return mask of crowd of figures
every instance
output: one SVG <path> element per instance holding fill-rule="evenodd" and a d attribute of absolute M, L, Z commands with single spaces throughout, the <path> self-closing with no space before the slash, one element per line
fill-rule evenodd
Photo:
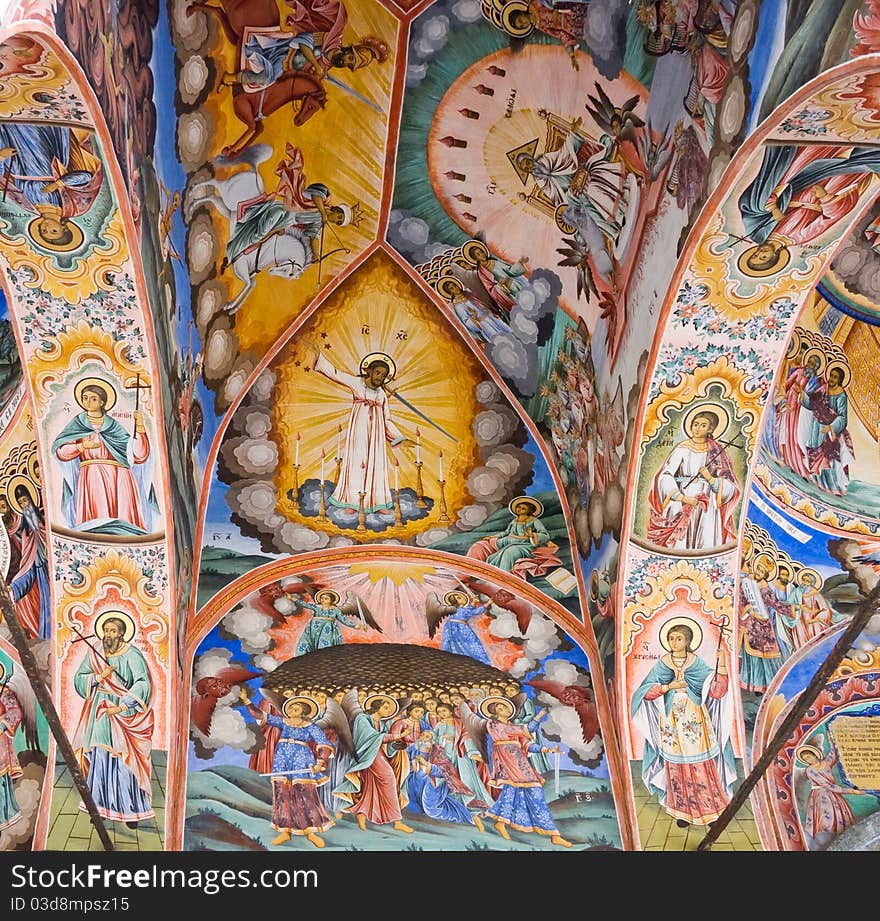
<path fill-rule="evenodd" d="M 739 600 L 740 684 L 745 691 L 763 693 L 786 660 L 796 651 L 825 632 L 841 619 L 822 595 L 823 580 L 819 572 L 789 559 L 787 555 L 756 541 L 747 533 L 745 538 Z"/>
<path fill-rule="evenodd" d="M 563 344 L 558 351 L 541 394 L 547 401 L 546 417 L 564 480 L 577 485 L 581 501 L 585 505 L 593 492 L 602 492 L 617 476 L 622 456 L 622 447 L 625 435 L 625 416 L 621 384 L 613 396 L 605 392 L 600 396 L 596 389 L 595 371 L 590 348 L 590 336 L 583 322 L 566 330 Z"/>
<path fill-rule="evenodd" d="M 769 410 L 770 417 L 765 426 L 765 443 L 773 455 L 793 473 L 833 495 L 846 495 L 855 459 L 852 439 L 847 427 L 849 401 L 846 389 L 852 378 L 851 368 L 845 354 L 828 339 L 796 327 L 781 379 Z"/>
<path fill-rule="evenodd" d="M 551 754 L 558 764 L 560 747 L 546 745 L 539 726 L 547 715 L 514 681 L 504 685 L 393 687 L 374 690 L 310 688 L 285 691 L 280 710 L 265 696 L 255 705 L 245 690 L 240 693 L 241 704 L 263 728 L 265 746 L 250 758 L 250 768 L 271 779 L 273 794 L 273 828 L 279 832 L 272 845 L 280 845 L 299 835 L 321 848 L 326 843 L 319 835 L 347 817 L 353 817 L 359 829 L 366 830 L 369 823 L 409 835 L 414 830 L 404 819 L 414 816 L 485 830 L 485 819 L 505 841 L 510 839 L 509 829 L 548 836 L 554 845 L 570 847 L 557 828 L 544 796 L 545 775 L 552 769 Z"/>

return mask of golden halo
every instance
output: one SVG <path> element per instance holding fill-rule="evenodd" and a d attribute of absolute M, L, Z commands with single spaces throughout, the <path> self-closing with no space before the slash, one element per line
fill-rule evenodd
<path fill-rule="evenodd" d="M 44 216 L 39 216 L 30 221 L 27 227 L 27 232 L 31 239 L 41 248 L 53 252 L 71 252 L 81 247 L 84 241 L 84 234 L 81 228 L 74 222 L 70 220 L 65 220 L 65 224 L 71 233 L 71 239 L 65 243 L 57 243 L 46 240 L 38 227 Z"/>
<path fill-rule="evenodd" d="M 790 561 L 786 559 L 778 560 L 777 567 L 777 577 L 781 569 L 787 569 L 791 575 L 793 580 L 796 571 L 794 565 Z"/>
<path fill-rule="evenodd" d="M 482 241 L 473 239 L 468 241 L 461 246 L 461 251 L 462 255 L 467 262 L 471 264 L 478 264 L 476 254 L 481 254 L 485 260 L 491 258 L 490 252 L 488 248 Z"/>
<path fill-rule="evenodd" d="M 702 643 L 703 639 L 703 632 L 702 628 L 698 622 L 692 618 L 683 616 L 679 616 L 668 619 L 660 628 L 659 639 L 661 645 L 666 651 L 670 651 L 668 640 L 668 633 L 673 627 L 680 626 L 686 626 L 690 628 L 694 634 L 690 644 L 691 651 L 696 652 Z"/>
<path fill-rule="evenodd" d="M 452 301 L 456 297 L 462 295 L 464 290 L 461 282 L 455 276 L 447 275 L 439 278 L 435 287 L 438 293 L 447 300 Z"/>
<path fill-rule="evenodd" d="M 599 579 L 598 570 L 594 569 L 591 575 L 589 593 L 591 600 L 595 601 L 598 597 Z"/>
<path fill-rule="evenodd" d="M 801 336 L 798 327 L 794 327 L 793 331 L 785 353 L 787 359 L 791 359 L 795 357 L 800 349 L 801 341 Z"/>
<path fill-rule="evenodd" d="M 803 754 L 809 753 L 814 755 L 817 761 L 820 761 L 824 759 L 824 754 L 821 749 L 817 746 L 809 744 L 805 744 L 798 747 L 795 751 L 795 757 L 804 762 Z"/>
<path fill-rule="evenodd" d="M 6 668 L 4 664 L 0 661 L 0 684 L 4 681 L 6 674 Z"/>
<path fill-rule="evenodd" d="M 320 599 L 324 596 L 331 596 L 331 605 L 334 606 L 338 605 L 340 598 L 339 592 L 329 589 L 322 589 L 314 594 L 315 603 L 320 604 Z"/>
<path fill-rule="evenodd" d="M 748 562 L 752 557 L 754 553 L 754 542 L 751 536 L 744 534 L 741 545 L 741 559 L 743 563 Z"/>
<path fill-rule="evenodd" d="M 400 709 L 400 705 L 398 700 L 388 694 L 380 693 L 373 693 L 366 696 L 361 707 L 366 712 L 372 702 L 378 699 L 386 700 L 392 702 L 395 706 L 395 711 L 389 716 L 396 716 Z"/>
<path fill-rule="evenodd" d="M 776 578 L 778 570 L 775 558 L 770 552 L 764 551 L 754 556 L 752 564 L 752 573 L 757 576 L 757 568 L 760 563 L 764 563 L 768 570 L 766 580 L 772 582 Z"/>
<path fill-rule="evenodd" d="M 385 384 L 389 383 L 395 378 L 397 371 L 397 367 L 395 362 L 390 356 L 383 352 L 372 352 L 367 355 L 361 360 L 360 367 L 360 372 L 362 376 L 366 375 L 369 365 L 374 361 L 381 361 L 389 366 L 389 373 L 385 380 Z"/>
<path fill-rule="evenodd" d="M 447 592 L 444 596 L 444 603 L 448 605 L 453 605 L 457 607 L 459 599 L 463 600 L 465 604 L 470 600 L 464 592 L 456 590 Z"/>
<path fill-rule="evenodd" d="M 514 715 L 516 708 L 510 699 L 506 697 L 496 695 L 492 695 L 485 698 L 479 703 L 478 708 L 479 713 L 484 717 L 488 719 L 492 719 L 496 717 L 487 711 L 490 705 L 503 706 L 507 711 L 508 719 Z"/>
<path fill-rule="evenodd" d="M 528 19 L 525 25 L 514 25 L 513 18 L 516 13 L 527 13 L 529 8 L 528 3 L 523 0 L 513 0 L 514 1 L 506 4 L 501 13 L 502 27 L 505 32 L 514 37 L 521 38 L 530 35 L 534 30 L 534 26 Z"/>
<path fill-rule="evenodd" d="M 24 486 L 27 490 L 34 508 L 39 508 L 39 498 L 35 487 L 30 478 L 23 474 L 16 474 L 10 478 L 7 487 L 7 501 L 9 505 L 16 513 L 21 514 L 22 510 L 18 499 L 15 495 L 16 489 L 20 486 Z"/>
<path fill-rule="evenodd" d="M 38 486 L 42 486 L 42 481 L 39 458 L 35 451 L 27 458 L 27 472 L 33 482 Z"/>
<path fill-rule="evenodd" d="M 825 369 L 826 381 L 831 373 L 832 368 L 840 368 L 843 372 L 843 378 L 840 385 L 842 388 L 848 386 L 852 378 L 852 371 L 848 362 L 841 359 L 830 360 Z"/>
<path fill-rule="evenodd" d="M 103 611 L 96 619 L 94 623 L 94 631 L 96 635 L 100 637 L 103 632 L 103 626 L 107 619 L 114 618 L 122 620 L 126 625 L 125 631 L 123 637 L 123 641 L 127 643 L 133 639 L 136 631 L 136 625 L 133 618 L 126 612 L 118 610 Z"/>
<path fill-rule="evenodd" d="M 74 396 L 75 400 L 80 407 L 85 409 L 82 402 L 82 390 L 88 386 L 100 387 L 105 393 L 107 397 L 107 402 L 104 408 L 106 414 L 115 404 L 117 400 L 117 392 L 113 385 L 109 382 L 102 378 L 96 377 L 88 377 L 78 382 L 74 389 Z"/>
<path fill-rule="evenodd" d="M 709 437 L 717 441 L 722 440 L 730 425 L 730 413 L 722 404 L 715 402 L 703 402 L 691 408 L 684 416 L 682 423 L 682 429 L 686 436 L 690 439 L 693 419 L 702 412 L 712 412 L 719 418 L 719 424 Z"/>
<path fill-rule="evenodd" d="M 821 588 L 824 582 L 824 580 L 817 569 L 809 567 L 804 567 L 798 571 L 796 580 L 799 585 L 804 575 L 809 575 L 813 577 L 815 583 L 814 586 L 817 590 Z"/>
<path fill-rule="evenodd" d="M 761 278 L 778 274 L 786 268 L 790 260 L 791 256 L 790 252 L 787 247 L 783 246 L 778 252 L 779 257 L 776 263 L 772 267 L 763 269 L 754 269 L 748 266 L 747 262 L 749 258 L 758 248 L 758 246 L 753 246 L 746 249 L 737 259 L 737 267 L 743 274 L 750 277 Z"/>
<path fill-rule="evenodd" d="M 538 518 L 542 516 L 544 512 L 544 506 L 540 501 L 532 497 L 525 495 L 521 495 L 511 500 L 508 506 L 509 511 L 515 515 L 514 509 L 517 504 L 526 503 L 531 505 L 534 510 L 534 517 Z"/>
<path fill-rule="evenodd" d="M 574 234 L 577 228 L 564 218 L 564 213 L 568 206 L 568 203 L 562 203 L 555 209 L 554 216 L 555 222 L 560 231 L 561 231 L 565 234 Z"/>
<path fill-rule="evenodd" d="M 818 357 L 820 361 L 816 374 L 823 374 L 827 365 L 827 357 L 822 349 L 817 347 L 810 347 L 805 353 L 803 357 L 803 366 L 806 367 L 809 359 L 814 356 Z"/>
<path fill-rule="evenodd" d="M 306 695 L 299 695 L 288 698 L 284 703 L 282 710 L 284 716 L 289 718 L 289 707 L 294 703 L 301 703 L 306 709 L 303 714 L 304 719 L 313 719 L 317 714 L 319 710 L 319 706 L 316 700 L 310 696 Z"/>

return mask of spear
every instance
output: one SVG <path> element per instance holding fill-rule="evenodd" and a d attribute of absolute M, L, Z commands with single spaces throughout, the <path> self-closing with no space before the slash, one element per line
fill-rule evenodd
<path fill-rule="evenodd" d="M 743 446 L 738 440 L 737 442 L 720 440 L 716 443 L 720 446 L 707 456 L 704 466 L 711 462 L 723 452 L 722 446 L 733 447 L 741 447 Z M 680 489 L 682 492 L 698 478 L 701 474 L 698 472 L 691 477 Z"/>

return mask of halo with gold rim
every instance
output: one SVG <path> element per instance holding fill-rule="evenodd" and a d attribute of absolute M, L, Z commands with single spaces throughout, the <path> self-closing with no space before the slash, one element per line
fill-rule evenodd
<path fill-rule="evenodd" d="M 30 454 L 27 460 L 27 472 L 31 479 L 38 487 L 42 486 L 41 467 L 37 453 L 35 452 Z"/>
<path fill-rule="evenodd" d="M 444 604 L 451 605 L 458 607 L 460 603 L 467 603 L 469 599 L 463 591 L 453 590 L 446 593 L 443 598 Z"/>
<path fill-rule="evenodd" d="M 745 275 L 749 277 L 762 278 L 778 274 L 786 269 L 789 263 L 791 258 L 790 252 L 786 246 L 782 246 L 778 252 L 778 259 L 771 268 L 761 269 L 754 269 L 748 265 L 748 259 L 759 248 L 757 245 L 748 248 L 737 258 L 737 268 Z"/>
<path fill-rule="evenodd" d="M 811 347 L 804 353 L 803 360 L 803 366 L 806 367 L 808 361 L 811 357 L 816 356 L 819 358 L 819 366 L 816 372 L 818 374 L 824 373 L 827 365 L 827 357 L 825 353 L 821 348 L 815 347 Z"/>
<path fill-rule="evenodd" d="M 487 246 L 481 240 L 472 239 L 461 245 L 461 251 L 462 255 L 467 262 L 473 264 L 478 264 L 478 260 L 476 257 L 478 253 L 485 259 L 490 259 L 490 252 Z"/>
<path fill-rule="evenodd" d="M 821 589 L 824 580 L 817 569 L 810 567 L 803 567 L 798 572 L 796 576 L 796 581 L 798 585 L 802 584 L 802 580 L 805 575 L 811 576 L 814 580 L 813 588 L 817 590 Z"/>
<path fill-rule="evenodd" d="M 4 682 L 6 675 L 6 668 L 4 664 L 0 661 L 0 685 Z"/>
<path fill-rule="evenodd" d="M 36 488 L 30 478 L 23 474 L 16 474 L 9 479 L 7 487 L 7 501 L 9 505 L 16 513 L 21 514 L 22 510 L 19 501 L 15 495 L 16 488 L 23 485 L 30 495 L 32 504 L 35 508 L 39 508 L 39 499 Z"/>
<path fill-rule="evenodd" d="M 812 754 L 816 759 L 816 761 L 820 761 L 824 759 L 824 753 L 819 747 L 811 744 L 805 744 L 798 747 L 795 751 L 795 757 L 799 760 L 806 764 L 810 763 L 803 758 L 803 754 Z"/>
<path fill-rule="evenodd" d="M 374 361 L 380 361 L 388 365 L 389 369 L 389 373 L 384 382 L 386 384 L 391 382 L 396 377 L 397 371 L 397 367 L 394 361 L 387 353 L 381 352 L 372 352 L 363 357 L 360 363 L 360 372 L 362 376 L 366 376 L 370 364 Z"/>
<path fill-rule="evenodd" d="M 792 330 L 792 334 L 785 352 L 786 358 L 793 359 L 797 354 L 801 345 L 801 335 L 797 326 Z"/>
<path fill-rule="evenodd" d="M 311 720 L 316 716 L 319 711 L 319 707 L 318 703 L 313 697 L 306 695 L 296 695 L 285 700 L 282 710 L 284 716 L 288 718 L 290 717 L 289 709 L 292 704 L 297 703 L 303 705 L 308 709 L 303 714 L 303 718 Z"/>
<path fill-rule="evenodd" d="M 493 714 L 489 712 L 490 705 L 503 706 L 507 711 L 507 719 L 511 718 L 515 712 L 516 708 L 512 701 L 508 698 L 503 696 L 493 695 L 485 698 L 479 703 L 478 708 L 479 713 L 484 717 L 488 719 L 495 718 Z"/>
<path fill-rule="evenodd" d="M 767 574 L 766 578 L 769 583 L 776 579 L 778 570 L 775 558 L 771 553 L 765 551 L 755 555 L 752 562 L 752 573 L 757 576 L 757 569 L 760 563 L 764 563 L 767 569 Z"/>
<path fill-rule="evenodd" d="M 824 373 L 827 381 L 833 368 L 840 368 L 843 372 L 843 377 L 840 386 L 843 388 L 847 387 L 852 378 L 852 370 L 848 362 L 841 359 L 836 359 L 828 362 Z"/>
<path fill-rule="evenodd" d="M 686 626 L 690 628 L 693 634 L 690 646 L 691 651 L 696 652 L 702 643 L 703 639 L 703 632 L 702 628 L 698 622 L 692 618 L 684 616 L 679 616 L 668 619 L 661 627 L 659 634 L 659 641 L 662 647 L 668 652 L 670 649 L 668 642 L 668 635 L 671 629 L 677 626 Z"/>
<path fill-rule="evenodd" d="M 366 712 L 370 706 L 372 702 L 378 699 L 390 701 L 395 707 L 395 711 L 389 716 L 395 716 L 400 710 L 400 705 L 398 700 L 388 694 L 382 693 L 372 693 L 365 697 L 361 708 Z"/>
<path fill-rule="evenodd" d="M 460 296 L 464 293 L 463 285 L 458 279 L 450 275 L 444 275 L 439 278 L 436 283 L 435 288 L 440 295 L 446 300 L 451 301 Z"/>
<path fill-rule="evenodd" d="M 103 411 L 106 413 L 110 411 L 117 401 L 117 392 L 114 386 L 109 382 L 102 378 L 96 377 L 87 377 L 78 382 L 75 386 L 74 391 L 74 397 L 76 402 L 81 408 L 85 409 L 82 400 L 82 392 L 85 387 L 99 387 L 104 391 L 107 397 L 107 401 Z"/>
<path fill-rule="evenodd" d="M 107 619 L 116 618 L 122 620 L 126 625 L 122 640 L 127 643 L 132 640 L 136 632 L 136 625 L 132 616 L 126 612 L 118 610 L 109 610 L 101 613 L 96 619 L 94 625 L 95 634 L 100 637 L 103 633 L 103 627 Z"/>
<path fill-rule="evenodd" d="M 513 499 L 508 506 L 508 510 L 514 515 L 518 514 L 514 510 L 516 505 L 522 503 L 526 503 L 532 506 L 533 510 L 533 517 L 540 518 L 544 512 L 544 506 L 540 501 L 532 497 L 525 495 L 520 495 Z"/>
<path fill-rule="evenodd" d="M 320 604 L 321 600 L 324 596 L 330 596 L 331 602 L 331 606 L 337 606 L 340 600 L 339 593 L 331 589 L 321 589 L 314 594 L 315 603 Z"/>
<path fill-rule="evenodd" d="M 713 401 L 701 403 L 687 411 L 682 421 L 682 430 L 687 437 L 692 438 L 691 429 L 694 418 L 702 412 L 712 412 L 718 417 L 719 421 L 715 431 L 711 433 L 710 437 L 717 441 L 722 439 L 730 426 L 730 413 L 722 404 Z"/>
<path fill-rule="evenodd" d="M 502 27 L 505 32 L 513 37 L 519 38 L 523 38 L 531 34 L 535 28 L 534 24 L 527 18 L 525 25 L 518 25 L 514 24 L 514 18 L 517 13 L 528 13 L 529 5 L 525 0 L 513 0 L 503 7 L 501 15 Z"/>
<path fill-rule="evenodd" d="M 66 220 L 65 225 L 71 232 L 71 239 L 65 243 L 58 243 L 47 240 L 38 228 L 44 217 L 40 215 L 29 222 L 27 226 L 27 232 L 30 238 L 41 248 L 53 252 L 62 253 L 71 252 L 80 248 L 84 241 L 84 232 L 74 221 Z"/>

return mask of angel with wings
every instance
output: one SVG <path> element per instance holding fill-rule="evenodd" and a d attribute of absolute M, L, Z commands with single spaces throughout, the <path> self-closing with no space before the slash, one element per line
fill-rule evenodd
<path fill-rule="evenodd" d="M 407 834 L 414 830 L 403 822 L 402 809 L 408 802 L 407 782 L 410 771 L 409 758 L 406 749 L 405 734 L 392 731 L 395 720 L 402 708 L 398 700 L 385 693 L 371 693 L 360 704 L 357 689 L 352 688 L 342 697 L 341 706 L 346 722 L 346 741 L 350 738 L 351 761 L 343 781 L 334 791 L 334 795 L 346 804 L 343 811 L 354 814 L 359 828 L 365 830 L 367 821 L 380 825 L 392 824 L 393 829 Z"/>
<path fill-rule="evenodd" d="M 313 612 L 311 618 L 300 636 L 295 654 L 297 656 L 344 643 L 340 625 L 363 631 L 372 629 L 380 633 L 383 632 L 362 599 L 348 591 L 344 600 L 340 603 L 340 594 L 330 589 L 323 589 L 316 592 L 313 596 L 307 593 L 302 597 L 289 593 L 285 597 L 296 606 Z"/>
<path fill-rule="evenodd" d="M 327 699 L 323 718 L 318 719 L 319 703 L 312 697 L 303 694 L 287 698 L 283 704 L 281 717 L 253 704 L 244 688 L 240 693 L 240 699 L 261 726 L 266 724 L 278 731 L 273 740 L 271 776 L 273 795 L 273 828 L 280 833 L 271 843 L 276 847 L 290 840 L 292 836 L 304 836 L 316 847 L 324 847 L 324 842 L 319 834 L 336 824 L 328 814 L 318 794 L 319 787 L 328 782 L 327 767 L 336 750 L 323 729 L 329 726 L 338 731 L 346 732 L 344 716 L 335 700 Z"/>
<path fill-rule="evenodd" d="M 23 772 L 16 754 L 14 740 L 20 726 L 23 730 L 29 748 L 36 748 L 36 701 L 26 677 L 18 668 L 10 673 L 0 662 L 0 832 L 22 820 L 23 814 L 16 799 L 13 781 L 21 777 Z"/>
<path fill-rule="evenodd" d="M 445 594 L 442 603 L 437 594 L 432 591 L 427 597 L 425 611 L 429 637 L 433 639 L 439 626 L 441 629 L 441 649 L 453 653 L 470 657 L 487 665 L 491 665 L 487 651 L 470 623 L 474 618 L 478 618 L 489 610 L 490 605 L 488 601 L 481 603 L 464 591 L 450 591 Z"/>
<path fill-rule="evenodd" d="M 553 845 L 571 847 L 571 843 L 561 836 L 550 812 L 542 788 L 545 781 L 534 770 L 528 759 L 529 752 L 540 750 L 527 726 L 511 722 L 516 710 L 516 703 L 505 697 L 493 695 L 482 700 L 475 713 L 465 704 L 460 705 L 460 715 L 465 729 L 480 750 L 491 770 L 490 786 L 500 791 L 497 799 L 484 816 L 494 821 L 494 828 L 503 839 L 510 840 L 508 828 L 549 836 Z M 559 752 L 558 746 L 543 751 Z"/>

